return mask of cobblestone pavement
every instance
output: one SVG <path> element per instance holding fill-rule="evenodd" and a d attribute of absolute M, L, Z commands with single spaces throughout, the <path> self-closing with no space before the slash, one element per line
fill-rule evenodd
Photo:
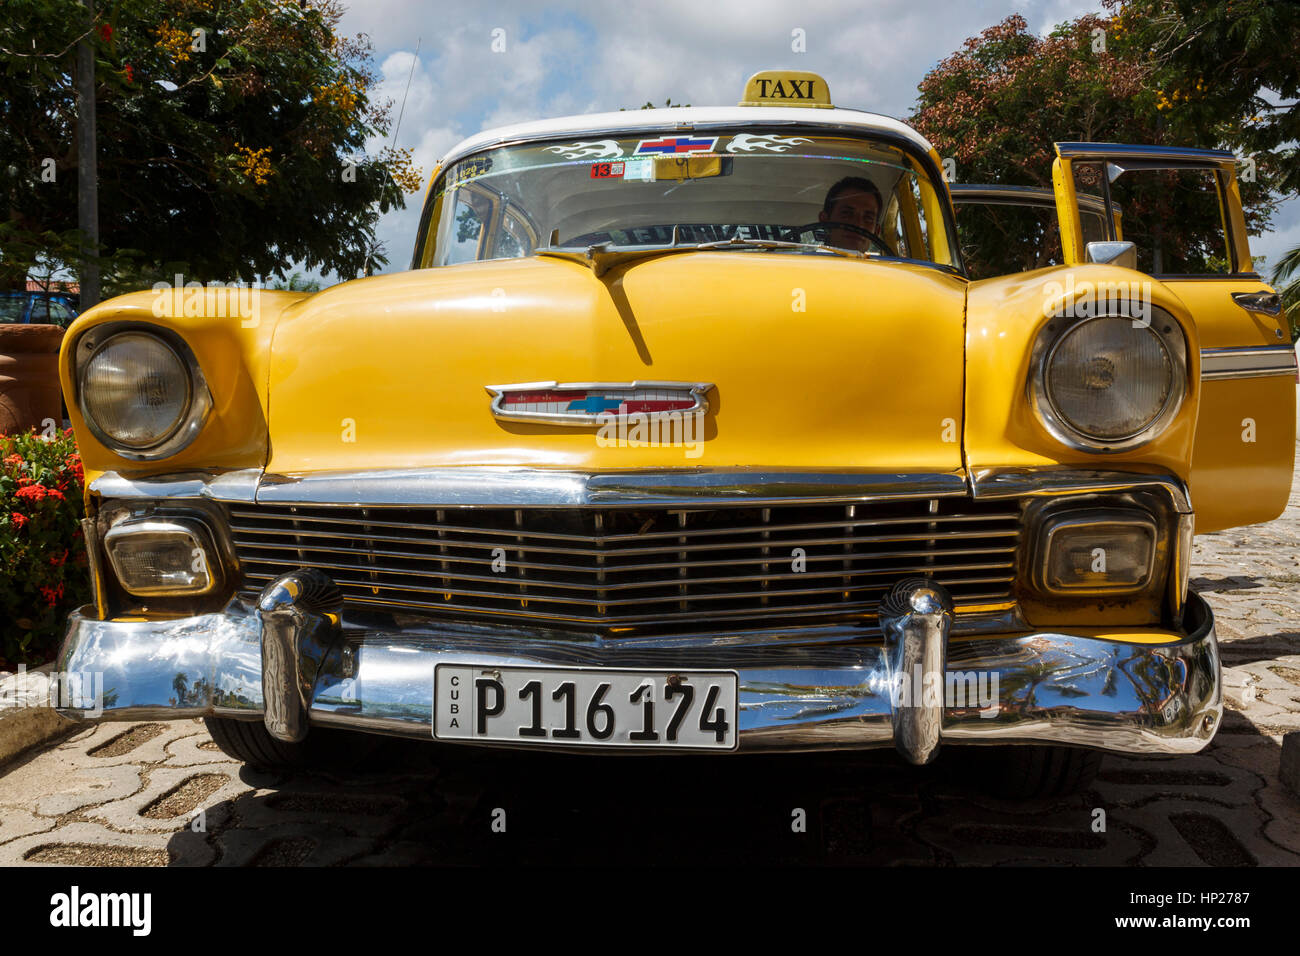
<path fill-rule="evenodd" d="M 1244 866 L 1300 864 L 1300 800 L 1278 782 L 1281 735 L 1300 726 L 1300 482 L 1279 521 L 1196 539 L 1192 584 L 1213 604 L 1222 648 L 1228 711 L 1212 746 L 1200 755 L 1170 760 L 1106 758 L 1096 785 L 1085 795 L 1031 804 L 1009 804 L 979 794 L 980 763 L 953 750 L 931 768 L 906 768 L 890 753 L 771 756 L 591 758 L 438 747 L 430 743 L 389 740 L 347 775 L 279 777 L 250 771 L 218 752 L 200 721 L 89 725 L 61 743 L 8 769 L 0 780 L 0 864 L 165 865 L 240 865 L 564 862 L 707 860 L 943 865 L 1044 863 Z M 807 832 L 792 832 L 795 807 L 806 811 Z M 1094 809 L 1105 810 L 1106 832 L 1093 832 Z"/>

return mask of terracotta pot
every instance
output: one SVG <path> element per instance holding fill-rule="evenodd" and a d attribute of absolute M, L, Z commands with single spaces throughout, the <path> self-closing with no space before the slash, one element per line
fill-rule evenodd
<path fill-rule="evenodd" d="M 58 355 L 64 330 L 58 326 L 42 324 L 24 325 L 0 325 L 0 434 L 13 434 L 43 427 L 43 421 L 54 420 L 57 429 L 62 427 L 62 400 L 58 372 Z"/>

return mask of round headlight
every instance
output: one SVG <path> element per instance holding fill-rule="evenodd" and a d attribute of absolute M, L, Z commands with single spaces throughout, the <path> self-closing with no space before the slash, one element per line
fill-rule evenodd
<path fill-rule="evenodd" d="M 83 411 L 94 430 L 110 443 L 134 450 L 148 449 L 161 444 L 174 435 L 186 420 L 191 407 L 192 379 L 186 362 L 166 341 L 146 332 L 128 331 L 116 334 L 104 340 L 84 364 L 80 382 Z"/>
<path fill-rule="evenodd" d="M 1061 425 L 1085 439 L 1109 445 L 1140 441 L 1150 429 L 1175 411 L 1182 398 L 1182 351 L 1172 352 L 1170 334 L 1181 336 L 1174 326 L 1164 329 L 1126 317 L 1100 317 L 1080 322 L 1059 337 L 1046 356 L 1043 379 L 1046 398 Z"/>

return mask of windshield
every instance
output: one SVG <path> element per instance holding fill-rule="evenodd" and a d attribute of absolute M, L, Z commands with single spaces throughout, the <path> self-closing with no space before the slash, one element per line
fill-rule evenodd
<path fill-rule="evenodd" d="M 733 241 L 737 251 L 783 254 L 813 251 L 818 244 L 878 258 L 901 258 L 958 266 L 941 199 L 917 159 L 891 144 L 859 136 L 753 132 L 744 132 L 644 132 L 632 137 L 586 137 L 495 148 L 459 161 L 439 177 L 424 208 L 415 268 L 527 256 L 544 247 L 576 248 L 604 244 L 612 248 Z M 795 249 L 744 244 L 746 240 L 804 244 Z"/>

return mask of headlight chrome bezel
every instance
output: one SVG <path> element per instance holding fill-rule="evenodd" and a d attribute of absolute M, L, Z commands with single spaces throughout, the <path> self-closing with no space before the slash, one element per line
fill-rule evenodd
<path fill-rule="evenodd" d="M 1118 438 L 1103 438 L 1081 431 L 1059 410 L 1048 386 L 1048 378 L 1053 358 L 1068 336 L 1088 323 L 1100 321 L 1139 321 L 1121 311 L 1077 318 L 1065 317 L 1052 319 L 1039 331 L 1033 350 L 1029 388 L 1030 402 L 1039 420 L 1052 436 L 1072 449 L 1098 453 L 1115 453 L 1133 450 L 1149 443 L 1163 433 L 1180 410 L 1188 392 L 1187 348 L 1183 332 L 1177 321 L 1165 311 L 1152 306 L 1150 321 L 1141 323 L 1149 334 L 1153 335 L 1168 357 L 1171 370 L 1170 389 L 1161 408 L 1151 420 L 1135 432 Z"/>
<path fill-rule="evenodd" d="M 202 597 L 210 594 L 223 584 L 222 561 L 215 544 L 213 535 L 204 521 L 197 517 L 168 517 L 164 518 L 127 518 L 112 525 L 103 537 L 103 547 L 118 583 L 131 597 Z M 119 553 L 119 547 L 129 545 L 136 536 L 183 538 L 188 541 L 192 551 L 196 549 L 201 552 L 203 559 L 202 584 L 176 585 L 161 582 L 150 585 L 132 586 Z"/>
<path fill-rule="evenodd" d="M 170 330 L 146 323 L 124 322 L 96 326 L 82 335 L 76 344 L 74 374 L 77 406 L 92 435 L 115 454 L 128 460 L 151 461 L 171 457 L 190 445 L 199 435 L 212 409 L 211 394 L 201 369 L 192 351 L 180 337 Z M 174 427 L 161 439 L 146 447 L 131 446 L 107 433 L 100 425 L 88 403 L 84 378 L 90 361 L 119 336 L 125 334 L 150 335 L 175 355 L 189 377 L 187 406 Z"/>

